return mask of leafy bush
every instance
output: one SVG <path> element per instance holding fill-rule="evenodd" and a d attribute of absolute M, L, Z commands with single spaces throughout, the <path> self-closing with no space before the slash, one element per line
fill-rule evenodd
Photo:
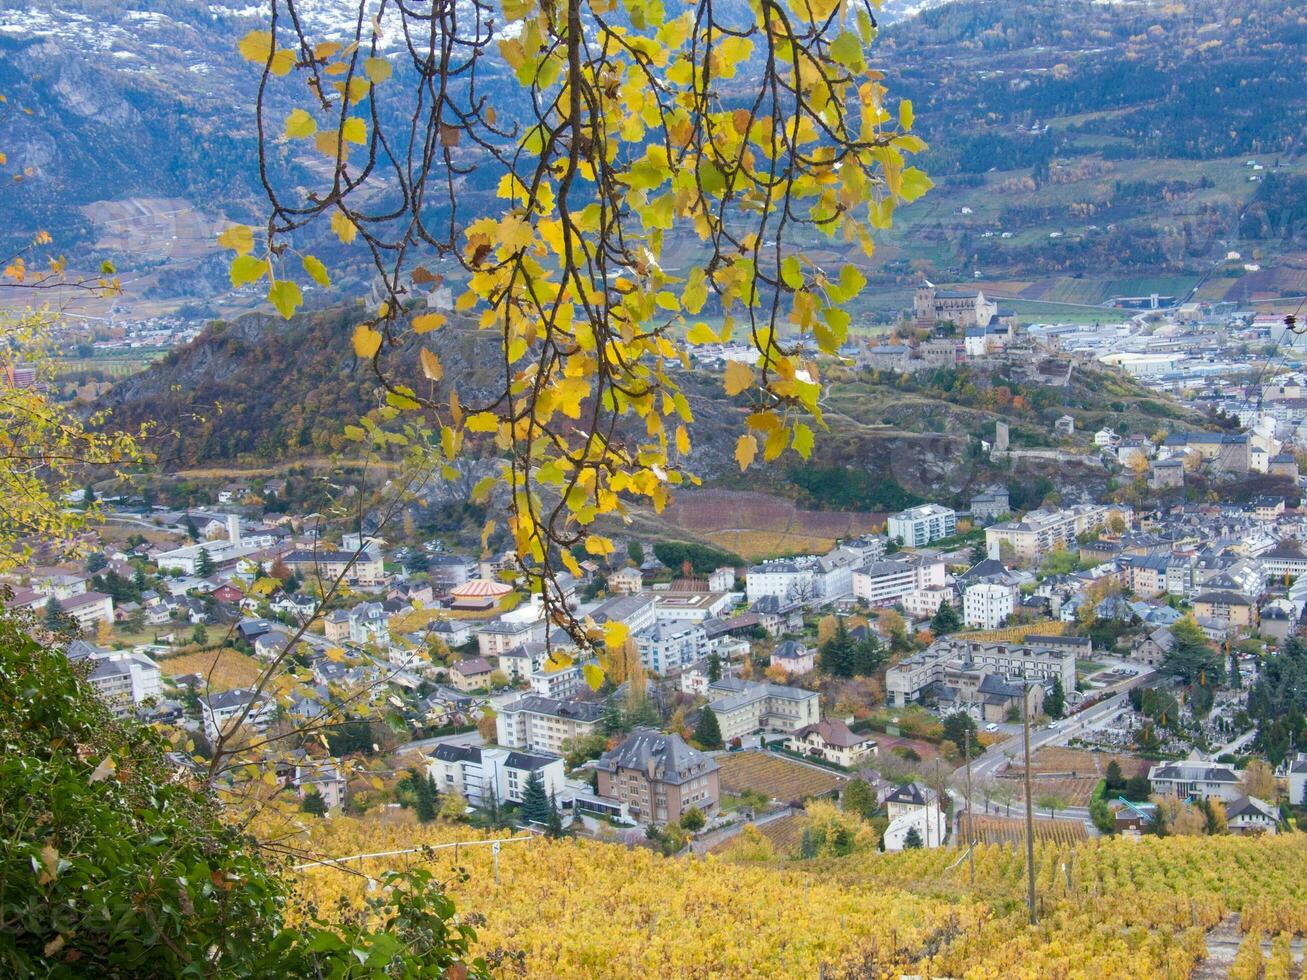
<path fill-rule="evenodd" d="M 452 922 L 453 906 L 425 871 L 390 876 L 375 900 L 345 925 L 330 925 L 309 908 L 304 925 L 288 927 L 285 916 L 293 892 L 260 855 L 256 842 L 221 820 L 217 803 L 168 756 L 168 744 L 156 730 L 112 716 L 61 653 L 35 642 L 9 613 L 0 613 L 0 882 L 0 975 L 143 977 L 242 976 L 435 977 L 464 960 L 474 932 Z M 487 975 L 480 960 L 466 964 L 471 976 Z"/>

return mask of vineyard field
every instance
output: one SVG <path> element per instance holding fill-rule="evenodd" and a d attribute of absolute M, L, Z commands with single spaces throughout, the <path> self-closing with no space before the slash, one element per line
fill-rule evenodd
<path fill-rule="evenodd" d="M 165 676 L 174 677 L 190 674 L 198 674 L 207 679 L 209 689 L 218 692 L 252 685 L 258 680 L 262 667 L 255 659 L 232 648 L 200 651 L 164 658 L 159 661 L 161 671 Z"/>
<path fill-rule="evenodd" d="M 1237 911 L 1243 928 L 1256 934 L 1307 933 L 1307 834 L 1272 837 L 1039 840 L 1035 846 L 1039 925 L 1026 925 L 1024 847 L 983 843 L 976 848 L 974 891 L 968 865 L 953 848 L 767 864 L 731 862 L 728 857 L 662 858 L 648 849 L 596 842 L 526 838 L 501 847 L 497 882 L 491 849 L 480 844 L 349 862 L 349 871 L 321 865 L 295 872 L 304 914 L 354 914 L 385 872 L 419 864 L 433 872 L 478 934 L 473 952 L 488 959 L 499 976 L 812 978 L 916 975 L 926 977 L 1187 977 L 1205 954 L 1204 932 Z M 302 834 L 278 837 L 283 846 L 338 856 L 490 838 L 463 825 L 341 817 L 326 820 L 307 819 Z"/>
<path fill-rule="evenodd" d="M 963 813 L 960 817 L 963 839 L 974 839 L 983 844 L 1012 844 L 1025 843 L 1025 819 L 992 816 L 970 815 Z M 1087 834 L 1083 824 L 1072 821 L 1035 819 L 1035 839 L 1042 843 L 1070 843 L 1088 840 Z"/>
<path fill-rule="evenodd" d="M 829 793 L 841 787 L 847 780 L 838 774 L 762 752 L 740 752 L 718 755 L 717 760 L 720 766 L 720 782 L 722 791 L 737 794 L 750 790 L 761 792 L 773 799 L 788 802 L 800 800 Z"/>

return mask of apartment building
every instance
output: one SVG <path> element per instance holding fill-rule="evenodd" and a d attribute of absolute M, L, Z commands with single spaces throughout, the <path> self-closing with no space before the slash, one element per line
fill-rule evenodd
<path fill-rule="evenodd" d="M 889 516 L 887 523 L 887 535 L 907 547 L 923 547 L 933 541 L 951 536 L 956 533 L 956 511 L 936 504 L 927 504 L 908 509 Z"/>
<path fill-rule="evenodd" d="M 750 567 L 746 575 L 746 597 L 750 605 L 765 597 L 771 596 L 781 600 L 815 598 L 817 594 L 816 579 L 818 572 L 815 560 L 781 559 L 761 563 Z"/>
<path fill-rule="evenodd" d="M 71 662 L 91 661 L 87 681 L 119 717 L 127 715 L 137 706 L 151 699 L 157 699 L 161 693 L 161 673 L 159 665 L 143 652 L 111 651 L 77 640 L 69 644 L 66 653 Z"/>
<path fill-rule="evenodd" d="M 945 587 L 945 564 L 936 558 L 921 556 L 904 556 L 897 558 L 873 562 L 864 569 L 853 573 L 853 593 L 854 597 L 873 606 L 887 606 L 901 602 L 908 593 Z"/>
<path fill-rule="evenodd" d="M 819 696 L 817 692 L 766 682 L 748 681 L 731 677 L 724 677 L 709 685 L 709 707 L 716 715 L 722 738 L 726 741 L 761 731 L 791 732 L 820 720 Z"/>
<path fill-rule="evenodd" d="M 1116 506 L 1090 505 L 1078 505 L 1067 509 L 1031 511 L 1020 520 L 999 523 L 986 529 L 986 542 L 988 547 L 1010 548 L 1015 559 L 1024 563 L 1035 563 L 1059 547 L 1075 551 L 1077 535 L 1090 533 L 1105 527 L 1112 514 L 1120 514 L 1128 525 L 1133 512 L 1129 509 Z"/>
<path fill-rule="evenodd" d="M 1012 589 L 1002 585 L 993 583 L 979 583 L 966 588 L 963 598 L 963 620 L 967 627 L 982 629 L 997 629 L 1013 613 L 1015 606 L 1015 597 Z"/>
<path fill-rule="evenodd" d="M 361 552 L 302 549 L 288 552 L 283 558 L 284 563 L 304 581 L 332 581 L 344 574 L 347 582 L 363 586 L 381 586 L 386 580 L 382 558 L 379 551 L 367 550 Z"/>
<path fill-rule="evenodd" d="M 521 803 L 526 784 L 533 772 L 538 773 L 548 795 L 560 797 L 565 789 L 565 772 L 563 759 L 559 756 L 501 748 L 489 748 L 443 743 L 437 746 L 427 769 L 441 792 L 457 792 L 474 805 L 485 805 L 492 801 Z"/>
<path fill-rule="evenodd" d="M 496 718 L 496 734 L 498 745 L 540 753 L 564 754 L 565 743 L 570 739 L 588 736 L 598 730 L 604 711 L 600 703 L 564 700 L 536 695 L 527 695 L 500 708 Z"/>
<path fill-rule="evenodd" d="M 601 757 L 596 764 L 598 797 L 623 805 L 632 818 L 642 823 L 659 824 L 676 823 L 691 806 L 708 815 L 716 814 L 720 797 L 719 766 L 712 758 L 688 746 L 678 735 L 658 732 L 648 728 L 637 728 L 618 746 Z"/>
<path fill-rule="evenodd" d="M 949 670 L 981 671 L 1009 678 L 1020 677 L 1051 682 L 1057 676 L 1067 692 L 1075 689 L 1075 662 L 1078 656 L 1086 660 L 1093 652 L 1089 638 L 1049 637 L 1030 635 L 1019 644 L 987 643 L 948 638 L 938 640 L 927 649 L 898 663 L 886 672 L 886 697 L 888 702 L 899 707 L 921 700 L 933 686 L 944 682 Z"/>

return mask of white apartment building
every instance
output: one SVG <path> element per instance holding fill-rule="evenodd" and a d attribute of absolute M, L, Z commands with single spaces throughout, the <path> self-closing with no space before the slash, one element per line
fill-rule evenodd
<path fill-rule="evenodd" d="M 709 686 L 710 708 L 717 718 L 722 738 L 726 741 L 762 730 L 790 732 L 820 721 L 819 694 L 815 692 L 766 682 L 753 682 L 730 677 L 724 677 Z"/>
<path fill-rule="evenodd" d="M 578 662 L 556 669 L 551 668 L 547 660 L 540 668 L 532 671 L 529 680 L 531 689 L 534 694 L 549 698 L 566 699 L 572 697 L 580 691 L 583 683 L 582 665 Z"/>
<path fill-rule="evenodd" d="M 568 739 L 587 736 L 598 730 L 604 711 L 600 703 L 562 700 L 535 695 L 527 695 L 500 708 L 496 718 L 497 743 L 503 747 L 522 749 L 532 752 L 563 754 Z"/>
<path fill-rule="evenodd" d="M 993 583 L 975 584 L 966 589 L 963 598 L 963 620 L 966 626 L 981 629 L 996 629 L 1013 613 L 1015 603 L 1013 590 L 1005 586 Z"/>
<path fill-rule="evenodd" d="M 923 547 L 933 541 L 951 536 L 956 532 L 956 514 L 954 510 L 935 504 L 925 504 L 889 516 L 887 523 L 887 535 L 907 547 Z"/>
<path fill-rule="evenodd" d="M 922 619 L 932 617 L 944 602 L 953 602 L 954 596 L 954 591 L 952 587 L 940 585 L 916 590 L 904 594 L 901 601 L 905 611 L 909 616 L 915 619 Z"/>
<path fill-rule="evenodd" d="M 269 698 L 255 693 L 254 689 L 238 688 L 227 691 L 200 697 L 199 701 L 206 738 L 213 744 L 243 711 L 246 704 L 252 700 L 254 704 L 245 720 L 244 725 L 261 731 L 271 719 L 276 704 Z"/>
<path fill-rule="evenodd" d="M 856 598 L 873 606 L 887 606 L 901 602 L 906 595 L 911 592 L 945 587 L 945 564 L 938 559 L 919 556 L 904 556 L 871 563 L 865 569 L 853 573 L 853 594 Z"/>
<path fill-rule="evenodd" d="M 815 561 L 810 558 L 805 560 L 783 559 L 764 562 L 749 568 L 746 577 L 746 597 L 750 605 L 767 596 L 773 596 L 782 600 L 805 597 L 816 598 L 817 588 L 815 581 L 817 570 Z"/>
<path fill-rule="evenodd" d="M 565 788 L 564 761 L 561 757 L 501 748 L 484 748 L 444 743 L 437 747 L 427 769 L 441 792 L 457 792 L 476 805 L 486 804 L 492 799 L 514 803 L 522 802 L 526 783 L 532 772 L 539 772 L 547 795 L 561 797 Z"/>
<path fill-rule="evenodd" d="M 853 596 L 853 573 L 866 563 L 860 553 L 854 550 L 840 547 L 817 559 L 818 571 L 819 592 L 826 601 L 831 602 Z"/>
<path fill-rule="evenodd" d="M 708 642 L 702 621 L 672 620 L 659 623 L 653 627 L 635 635 L 641 661 L 646 668 L 657 674 L 662 675 L 685 666 L 697 660 L 707 652 Z"/>
<path fill-rule="evenodd" d="M 133 708 L 151 699 L 157 699 L 161 693 L 159 665 L 146 654 L 134 652 L 96 652 L 90 656 L 92 663 L 88 681 L 104 701 L 120 716 L 130 713 Z"/>

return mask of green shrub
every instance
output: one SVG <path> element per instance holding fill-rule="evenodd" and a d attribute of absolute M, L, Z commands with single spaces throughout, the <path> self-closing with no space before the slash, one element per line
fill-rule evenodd
<path fill-rule="evenodd" d="M 36 643 L 9 613 L 0 613 L 0 922 L 0 976 L 108 977 L 247 976 L 318 977 L 442 976 L 447 966 L 464 961 L 473 932 L 452 922 L 453 906 L 425 871 L 391 876 L 367 909 L 344 925 L 329 924 L 309 907 L 306 925 L 289 927 L 284 914 L 295 897 L 287 882 L 263 860 L 256 841 L 222 821 L 214 798 L 167 755 L 170 746 L 155 729 L 113 717 L 61 653 Z M 484 962 L 468 962 L 471 976 L 486 976 Z"/>

